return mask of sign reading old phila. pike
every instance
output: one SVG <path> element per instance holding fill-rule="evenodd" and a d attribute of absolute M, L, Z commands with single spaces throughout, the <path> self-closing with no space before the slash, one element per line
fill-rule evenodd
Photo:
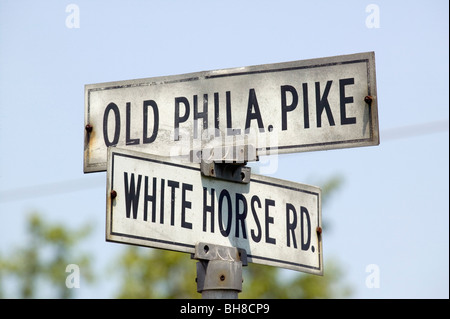
<path fill-rule="evenodd" d="M 162 156 L 187 156 L 190 151 L 229 145 L 252 145 L 260 156 L 271 152 L 289 153 L 375 145 L 379 144 L 375 62 L 374 52 L 367 52 L 333 57 L 194 73 L 87 85 L 85 87 L 85 125 L 84 172 L 105 171 L 107 164 L 107 147 L 112 146 L 136 150 Z"/>

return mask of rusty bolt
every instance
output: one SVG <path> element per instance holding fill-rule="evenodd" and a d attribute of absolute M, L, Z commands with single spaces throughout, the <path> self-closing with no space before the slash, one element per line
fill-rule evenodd
<path fill-rule="evenodd" d="M 85 127 L 85 128 L 88 133 L 91 133 L 93 129 L 93 126 L 89 124 L 88 123 Z"/>
<path fill-rule="evenodd" d="M 369 96 L 365 96 L 364 100 L 367 104 L 371 105 L 373 98 L 374 97 L 367 95 Z"/>
<path fill-rule="evenodd" d="M 111 199 L 113 199 L 117 197 L 117 192 L 114 190 L 113 189 L 110 193 L 111 197 Z"/>
<path fill-rule="evenodd" d="M 316 229 L 316 231 L 320 236 L 322 232 L 322 229 L 319 225 Z"/>

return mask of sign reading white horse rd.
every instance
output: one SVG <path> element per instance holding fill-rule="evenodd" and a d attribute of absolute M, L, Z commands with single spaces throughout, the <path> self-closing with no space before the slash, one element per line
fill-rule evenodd
<path fill-rule="evenodd" d="M 176 162 L 172 160 L 125 149 L 109 148 L 107 176 L 107 205 L 106 238 L 110 241 L 194 253 L 196 243 L 203 242 L 217 245 L 237 247 L 246 250 L 249 262 L 271 265 L 319 275 L 323 273 L 321 227 L 321 190 L 316 187 L 257 175 L 253 175 L 249 184 L 235 183 L 202 176 L 198 164 Z"/>
<path fill-rule="evenodd" d="M 85 125 L 84 172 L 106 171 L 107 147 L 112 146 L 137 150 L 162 156 L 173 156 L 188 155 L 190 151 L 235 144 L 252 145 L 260 156 L 268 152 L 289 153 L 374 145 L 379 144 L 377 101 L 374 52 L 282 63 L 160 77 L 85 85 Z"/>

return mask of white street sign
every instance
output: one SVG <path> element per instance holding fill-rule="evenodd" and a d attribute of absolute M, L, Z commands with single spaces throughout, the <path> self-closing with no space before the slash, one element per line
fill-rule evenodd
<path fill-rule="evenodd" d="M 246 250 L 249 262 L 276 266 L 319 275 L 323 273 L 321 227 L 321 190 L 317 187 L 252 174 L 250 183 L 246 184 L 235 183 L 202 176 L 198 164 L 176 162 L 170 159 L 125 149 L 112 148 L 108 151 L 106 240 L 110 241 L 165 249 L 190 253 L 195 253 L 195 244 L 200 242 L 217 245 L 238 247 Z"/>
<path fill-rule="evenodd" d="M 136 150 L 162 156 L 173 156 L 188 155 L 190 151 L 230 145 L 252 145 L 259 155 L 278 153 L 289 153 L 375 145 L 379 144 L 377 100 L 374 52 L 367 52 L 333 57 L 193 73 L 188 74 L 85 85 L 85 123 L 84 172 L 106 171 L 107 147 L 112 146 Z"/>

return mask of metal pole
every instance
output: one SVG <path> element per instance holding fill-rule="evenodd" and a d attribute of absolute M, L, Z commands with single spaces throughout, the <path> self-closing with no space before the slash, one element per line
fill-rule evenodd
<path fill-rule="evenodd" d="M 205 243 L 197 243 L 195 247 L 195 253 L 192 258 L 199 260 L 197 263 L 197 291 L 202 294 L 202 299 L 238 299 L 238 293 L 242 291 L 242 266 L 247 266 L 247 255 L 245 250 L 238 248 Z M 191 159 L 195 155 L 200 160 L 200 167 L 202 175 L 235 182 L 247 184 L 250 182 L 251 168 L 245 166 L 246 162 L 250 160 L 254 161 L 258 160 L 255 149 L 252 145 L 233 146 L 235 148 L 231 154 L 229 149 L 222 149 L 218 154 L 213 150 L 209 149 L 206 154 L 215 156 L 219 155 L 219 157 L 210 159 L 208 162 L 204 161 L 203 156 L 204 149 L 199 152 L 191 152 Z"/>
<path fill-rule="evenodd" d="M 202 294 L 202 299 L 238 299 L 238 293 L 242 291 L 242 266 L 247 264 L 245 250 L 240 250 L 235 247 L 231 247 L 202 243 L 198 243 L 193 258 L 199 260 L 197 263 L 197 291 Z"/>

